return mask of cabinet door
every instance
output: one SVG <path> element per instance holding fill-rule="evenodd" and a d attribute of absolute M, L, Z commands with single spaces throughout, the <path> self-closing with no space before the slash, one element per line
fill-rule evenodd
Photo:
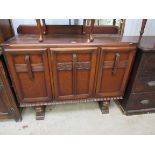
<path fill-rule="evenodd" d="M 50 101 L 51 99 L 51 87 L 49 73 L 49 69 L 46 49 L 5 49 L 5 57 L 7 61 L 8 68 L 10 73 L 13 84 L 15 88 L 16 94 L 20 103 L 23 104 L 39 102 L 43 102 Z"/>
<path fill-rule="evenodd" d="M 59 100 L 70 99 L 80 99 L 85 98 L 92 97 L 94 80 L 95 74 L 96 63 L 97 53 L 97 48 L 54 48 L 56 49 L 51 49 L 51 58 L 50 62 L 54 62 L 51 64 L 53 69 L 52 68 L 54 79 L 54 86 L 55 98 Z"/>
<path fill-rule="evenodd" d="M 123 95 L 124 91 L 128 78 L 129 73 L 131 68 L 131 64 L 132 64 L 135 53 L 135 48 L 127 47 L 128 48 L 119 47 L 115 48 L 109 47 L 105 48 L 102 48 L 100 59 L 98 74 L 97 84 L 96 93 L 98 97 L 120 97 Z"/>

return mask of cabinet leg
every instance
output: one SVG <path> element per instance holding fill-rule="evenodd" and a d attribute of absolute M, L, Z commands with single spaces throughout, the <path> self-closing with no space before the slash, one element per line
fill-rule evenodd
<path fill-rule="evenodd" d="M 102 114 L 106 114 L 109 113 L 109 109 L 110 101 L 99 101 L 99 106 L 101 110 Z"/>
<path fill-rule="evenodd" d="M 36 120 L 44 120 L 45 114 L 45 106 L 41 106 L 39 107 L 35 107 L 36 116 Z"/>

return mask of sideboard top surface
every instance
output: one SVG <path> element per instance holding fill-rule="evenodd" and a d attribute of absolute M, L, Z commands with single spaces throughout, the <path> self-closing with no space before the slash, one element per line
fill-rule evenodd
<path fill-rule="evenodd" d="M 89 39 L 88 36 L 84 35 L 46 35 L 44 38 L 43 42 L 40 42 L 38 41 L 39 35 L 33 35 L 27 34 L 29 35 L 18 35 L 10 39 L 2 44 L 3 46 L 7 45 L 12 46 L 19 45 L 17 46 L 27 45 L 25 46 L 29 45 L 45 46 L 62 45 L 83 45 L 103 45 L 120 44 L 129 45 L 129 43 L 137 43 L 138 38 L 128 37 L 122 37 L 119 35 L 94 35 L 94 40 L 93 42 L 89 42 L 88 39 Z"/>
<path fill-rule="evenodd" d="M 31 35 L 29 34 L 25 35 L 21 34 L 23 35 L 18 35 L 1 44 L 3 46 L 8 46 L 12 47 L 17 46 L 47 46 L 51 47 L 56 46 L 122 46 L 127 46 L 135 44 L 138 44 L 139 37 L 137 36 L 123 36 L 116 34 L 109 35 L 105 34 L 95 34 L 94 36 L 94 40 L 93 42 L 89 42 L 88 40 L 88 36 L 84 35 L 48 35 L 44 36 L 44 38 L 43 42 L 40 42 L 38 41 L 39 35 Z M 147 50 L 155 50 L 155 36 L 143 36 L 140 42 L 139 47 L 139 48 Z"/>

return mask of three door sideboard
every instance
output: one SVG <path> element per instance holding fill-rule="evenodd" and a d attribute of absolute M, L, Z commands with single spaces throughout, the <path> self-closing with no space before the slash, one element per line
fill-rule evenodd
<path fill-rule="evenodd" d="M 38 35 L 20 35 L 22 36 L 15 37 L 3 44 L 4 57 L 10 74 L 14 89 L 21 107 L 28 107 L 33 106 L 35 107 L 37 119 L 44 119 L 44 106 L 54 104 L 71 103 L 93 101 L 98 101 L 103 114 L 109 112 L 109 104 L 111 99 L 122 99 L 124 94 L 124 93 L 136 50 L 136 44 L 129 41 L 123 42 L 121 36 L 114 37 L 112 36 L 100 36 L 95 39 L 94 42 L 88 42 L 86 37 L 70 36 L 54 36 L 56 37 L 47 36 L 44 38 L 44 42 L 38 42 Z"/>

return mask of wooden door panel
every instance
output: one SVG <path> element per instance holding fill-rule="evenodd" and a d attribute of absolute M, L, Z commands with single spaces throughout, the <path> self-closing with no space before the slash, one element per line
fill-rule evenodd
<path fill-rule="evenodd" d="M 88 94 L 89 89 L 88 85 L 89 87 L 89 82 L 90 74 L 89 70 L 78 70 L 77 73 L 77 94 Z"/>
<path fill-rule="evenodd" d="M 52 66 L 53 66 L 54 84 L 55 94 L 55 98 L 59 100 L 64 99 L 77 99 L 91 97 L 93 90 L 96 63 L 97 53 L 97 48 L 58 48 L 52 49 L 51 47 L 51 56 L 53 61 Z"/>
<path fill-rule="evenodd" d="M 122 96 L 126 85 L 129 73 L 133 59 L 135 51 L 134 48 L 122 48 L 120 47 L 116 48 L 112 48 L 108 47 L 110 48 L 102 48 L 101 54 L 99 67 L 99 71 L 97 83 L 96 93 L 98 97 L 113 97 Z"/>
<path fill-rule="evenodd" d="M 72 72 L 68 71 L 58 71 L 57 75 L 58 79 L 58 88 L 60 96 L 72 95 L 72 90 L 73 92 L 72 87 L 73 87 L 72 84 L 72 79 L 73 81 L 72 76 Z"/>
<path fill-rule="evenodd" d="M 22 104 L 22 103 L 43 102 L 50 101 L 51 99 L 51 88 L 49 70 L 48 62 L 47 53 L 46 49 L 5 49 L 5 55 L 10 73 L 12 78 L 13 83 L 20 103 Z"/>

